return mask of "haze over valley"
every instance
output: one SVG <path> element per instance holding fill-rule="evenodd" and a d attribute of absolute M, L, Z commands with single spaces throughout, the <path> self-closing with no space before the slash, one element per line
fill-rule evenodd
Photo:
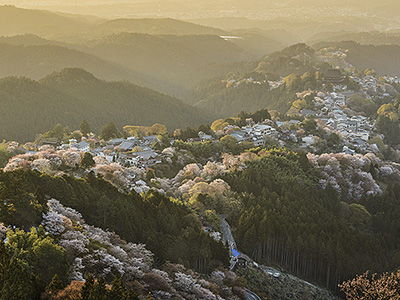
<path fill-rule="evenodd" d="M 226 300 L 279 299 L 288 300 L 399 299 L 400 270 L 400 2 L 392 0 L 300 0 L 221 0 L 80 0 L 0 0 L 0 299 L 11 300 L 123 300 L 140 299 L 174 300 L 183 299 Z"/>

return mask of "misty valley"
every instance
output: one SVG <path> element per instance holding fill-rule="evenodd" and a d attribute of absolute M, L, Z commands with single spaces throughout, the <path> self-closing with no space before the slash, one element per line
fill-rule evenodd
<path fill-rule="evenodd" d="M 337 300 L 400 299 L 400 13 L 400 3 L 393 1 L 277 1 L 271 0 L 227 1 L 91 0 L 66 2 L 59 0 L 30 1 L 20 0 L 0 0 L 0 300 L 184 300 L 249 300 L 304 299 Z"/>

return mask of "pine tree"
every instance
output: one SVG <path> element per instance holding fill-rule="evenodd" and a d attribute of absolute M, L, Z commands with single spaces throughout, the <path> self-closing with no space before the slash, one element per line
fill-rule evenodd
<path fill-rule="evenodd" d="M 41 187 L 38 185 L 35 191 L 34 195 L 36 198 L 39 204 L 43 206 L 44 210 L 47 206 L 47 203 L 45 195 Z"/>
<path fill-rule="evenodd" d="M 3 283 L 1 287 L 0 294 L 3 299 L 12 300 L 31 299 L 35 299 L 35 292 L 29 270 L 29 265 L 24 261 L 14 257 L 10 261 L 6 268 Z"/>
<path fill-rule="evenodd" d="M 93 287 L 93 291 L 91 295 L 94 298 L 92 299 L 101 300 L 106 300 L 108 295 L 108 293 L 105 282 L 104 278 L 101 275 L 97 280 Z"/>
<path fill-rule="evenodd" d="M 128 294 L 123 282 L 121 278 L 115 278 L 112 282 L 112 287 L 109 293 L 108 294 L 108 299 L 111 300 L 125 300 Z"/>
<path fill-rule="evenodd" d="M 107 140 L 118 137 L 119 133 L 115 123 L 111 122 L 103 126 L 103 127 L 101 130 L 101 131 L 100 135 L 102 139 Z"/>
<path fill-rule="evenodd" d="M 64 287 L 64 286 L 61 280 L 58 275 L 59 274 L 55 274 L 52 279 L 52 280 L 46 288 L 46 292 L 50 294 L 54 294 L 59 291 L 63 289 Z"/>
<path fill-rule="evenodd" d="M 138 295 L 133 291 L 135 290 L 132 290 L 128 291 L 126 295 L 125 300 L 139 300 Z"/>
<path fill-rule="evenodd" d="M 94 280 L 93 276 L 89 273 L 86 278 L 85 284 L 83 286 L 81 292 L 81 300 L 94 300 L 93 296 L 92 298 L 92 293 L 94 286 Z"/>
<path fill-rule="evenodd" d="M 93 157 L 89 152 L 85 152 L 83 157 L 81 161 L 81 166 L 86 169 L 87 168 L 89 168 L 95 166 L 95 160 L 94 162 Z"/>
<path fill-rule="evenodd" d="M 6 276 L 6 272 L 8 268 L 9 263 L 9 259 L 10 259 L 8 254 L 7 249 L 3 240 L 3 239 L 0 238 L 0 292 L 2 289 Z"/>

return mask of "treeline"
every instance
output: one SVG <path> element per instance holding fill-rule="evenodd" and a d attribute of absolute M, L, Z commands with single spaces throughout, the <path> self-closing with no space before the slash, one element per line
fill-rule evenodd
<path fill-rule="evenodd" d="M 235 229 L 234 233 L 239 247 L 257 261 L 270 265 L 277 265 L 292 273 L 336 291 L 338 283 L 368 269 L 379 272 L 396 268 L 400 262 L 397 245 L 400 240 L 396 221 L 400 216 L 397 199 L 400 189 L 399 184 L 392 184 L 385 195 L 379 199 L 372 198 L 364 199 L 359 203 L 349 205 L 340 201 L 334 189 L 328 186 L 325 190 L 318 189 L 318 181 L 304 154 L 291 153 L 284 150 L 270 150 L 260 159 L 246 163 L 247 169 L 228 174 L 223 179 L 239 194 L 244 207 L 239 217 L 230 220 Z"/>
<path fill-rule="evenodd" d="M 0 221 L 8 225 L 14 225 L 22 228 L 29 229 L 31 225 L 39 225 L 42 212 L 46 210 L 44 195 L 58 200 L 64 205 L 78 210 L 89 224 L 115 232 L 128 242 L 143 243 L 154 253 L 158 264 L 167 260 L 185 265 L 201 272 L 206 272 L 221 264 L 227 265 L 229 260 L 228 252 L 224 245 L 216 241 L 202 231 L 202 225 L 196 215 L 191 212 L 185 207 L 156 192 L 149 192 L 142 197 L 133 191 L 129 194 L 120 193 L 114 186 L 90 173 L 85 180 L 78 180 L 69 176 L 53 177 L 33 171 L 23 170 L 12 172 L 0 172 L 1 191 L 0 212 Z"/>

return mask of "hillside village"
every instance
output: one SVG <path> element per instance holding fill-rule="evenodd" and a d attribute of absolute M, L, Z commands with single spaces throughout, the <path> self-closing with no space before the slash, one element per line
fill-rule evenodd
<path fill-rule="evenodd" d="M 400 60 L 400 1 L 290 0 L 261 0 L 189 1 L 89 0 L 67 4 L 60 0 L 47 1 L 0 0 L 0 300 L 279 300 L 400 299 Z"/>
<path fill-rule="evenodd" d="M 328 150 L 338 153 L 354 155 L 358 153 L 364 154 L 369 152 L 379 154 L 380 150 L 375 141 L 383 140 L 384 136 L 375 130 L 375 119 L 362 112 L 356 112 L 350 108 L 350 99 L 355 95 L 368 99 L 375 97 L 390 98 L 395 97 L 396 93 L 391 84 L 395 84 L 400 80 L 396 77 L 385 76 L 383 81 L 375 75 L 370 75 L 361 76 L 355 73 L 350 74 L 349 78 L 360 86 L 358 91 L 351 90 L 343 83 L 344 77 L 338 69 L 331 69 L 326 76 L 326 80 L 333 84 L 333 91 L 322 90 L 306 91 L 297 93 L 297 100 L 287 114 L 286 118 L 273 118 L 261 120 L 257 123 L 251 118 L 247 118 L 243 126 L 232 124 L 217 128 L 213 131 L 207 132 L 199 131 L 197 136 L 186 139 L 186 143 L 201 142 L 218 143 L 222 136 L 231 136 L 237 144 L 253 145 L 253 147 L 262 147 L 273 144 L 291 149 L 297 149 L 313 153 L 320 153 L 326 151 L 323 140 L 329 141 L 331 135 L 336 135 L 336 139 Z M 104 161 L 118 165 L 125 170 L 124 180 L 127 186 L 139 192 L 146 192 L 149 188 L 141 175 L 148 169 L 164 163 L 169 160 L 169 154 L 164 149 L 174 145 L 175 136 L 169 136 L 167 144 L 160 143 L 160 136 L 152 135 L 139 137 L 131 136 L 111 139 L 107 141 L 101 140 L 92 132 L 78 140 L 74 138 L 63 144 L 43 141 L 43 144 L 58 151 L 73 151 L 90 154 L 97 161 Z M 18 149 L 29 154 L 35 154 L 41 145 L 37 145 L 28 151 L 23 145 Z M 246 83 L 258 83 L 251 78 L 247 78 Z M 273 89 L 276 84 L 281 85 L 283 80 L 279 82 L 271 82 Z M 302 103 L 299 107 L 294 107 L 296 102 Z"/>

